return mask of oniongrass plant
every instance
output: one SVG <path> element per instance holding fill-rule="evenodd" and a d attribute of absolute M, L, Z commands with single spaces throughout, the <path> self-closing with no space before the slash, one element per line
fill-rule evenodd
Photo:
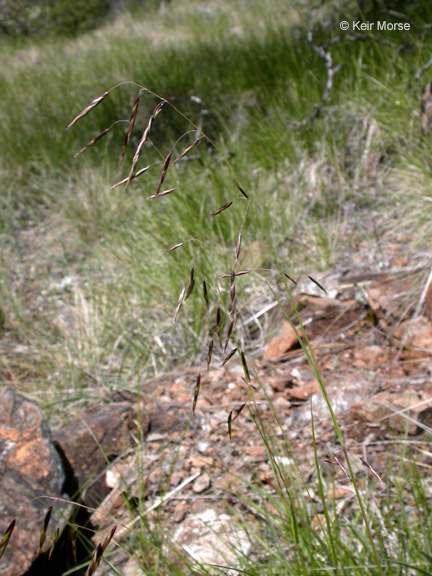
<path fill-rule="evenodd" d="M 344 438 L 331 405 L 312 347 L 308 339 L 293 297 L 290 284 L 295 281 L 284 269 L 275 252 L 253 198 L 242 186 L 233 172 L 232 190 L 227 190 L 224 203 L 215 207 L 206 215 L 207 225 L 213 225 L 229 218 L 231 208 L 237 204 L 243 212 L 229 272 L 219 279 L 212 263 L 211 248 L 205 244 L 205 230 L 191 238 L 182 239 L 163 251 L 168 258 L 171 253 L 193 243 L 190 266 L 185 272 L 177 302 L 173 307 L 173 324 L 197 286 L 202 286 L 202 296 L 208 308 L 210 299 L 216 312 L 214 333 L 210 335 L 206 350 L 207 370 L 211 365 L 214 349 L 218 346 L 226 364 L 237 353 L 243 369 L 243 379 L 249 389 L 249 398 L 229 413 L 227 421 L 227 434 L 231 436 L 232 426 L 246 405 L 253 417 L 267 451 L 272 468 L 276 495 L 274 503 L 277 512 L 270 517 L 272 539 L 282 539 L 290 543 L 270 552 L 268 548 L 266 561 L 281 560 L 280 550 L 284 551 L 292 573 L 306 575 L 327 569 L 337 574 L 369 573 L 383 575 L 388 572 L 391 561 L 384 539 L 379 536 L 379 518 L 358 485 L 349 452 L 344 448 Z M 236 286 L 238 277 L 253 273 L 252 269 L 239 270 L 238 266 L 242 242 L 242 228 L 249 217 L 260 230 L 267 243 L 279 281 L 284 287 L 286 299 L 290 301 L 299 329 L 298 340 L 317 380 L 328 410 L 337 439 L 342 449 L 343 458 L 335 457 L 330 463 L 339 467 L 351 481 L 358 509 L 358 517 L 350 529 L 355 538 L 350 541 L 348 534 L 342 536 L 343 530 L 326 493 L 316 446 L 313 411 L 311 410 L 312 441 L 315 457 L 316 489 L 319 495 L 321 516 L 314 504 L 309 505 L 318 521 L 318 531 L 312 531 L 305 498 L 311 503 L 310 489 L 302 477 L 289 441 L 284 433 L 282 444 L 275 445 L 274 437 L 262 420 L 255 398 L 258 392 L 267 394 L 244 348 L 242 335 L 238 328 L 239 313 Z M 146 95 L 156 100 L 156 104 L 140 136 L 126 177 L 111 187 L 124 186 L 125 193 L 131 193 L 134 181 L 153 168 L 159 173 L 155 190 L 147 199 L 155 203 L 155 216 L 168 195 L 172 202 L 183 202 L 192 212 L 187 192 L 181 189 L 181 182 L 174 166 L 184 160 L 202 140 L 213 146 L 217 146 L 195 123 L 190 120 L 172 103 L 145 87 L 130 82 L 139 91 L 134 100 L 120 157 L 122 163 L 133 131 L 141 98 Z M 161 159 L 140 167 L 140 160 L 145 149 L 147 157 L 156 148 L 150 139 L 153 123 L 163 120 L 163 106 L 171 108 L 191 124 L 191 129 L 181 135 L 165 155 L 156 150 Z M 92 100 L 69 124 L 69 129 L 105 100 L 118 85 Z M 193 413 L 199 400 L 201 377 L 200 371 L 196 378 L 192 407 Z M 280 452 L 288 454 L 294 465 L 294 470 L 288 472 L 280 462 Z M 112 125 L 87 143 L 77 154 L 82 153 L 109 133 Z M 196 250 L 202 254 L 206 263 L 205 270 L 197 266 Z M 273 569 L 268 573 L 283 574 L 284 566 L 273 564 Z M 280 432 L 282 427 L 268 397 L 266 397 Z M 364 466 L 380 481 L 380 477 L 363 458 Z M 326 291 L 316 279 L 308 276 L 321 290 Z M 284 311 L 287 320 L 296 331 L 293 321 Z M 229 291 L 222 283 L 229 278 Z M 355 540 L 359 550 L 350 549 Z M 310 557 L 311 547 L 315 549 L 314 557 Z M 353 562 L 347 567 L 347 555 Z M 280 307 L 283 312 L 282 299 L 278 298 Z M 228 158 L 225 163 L 232 169 Z M 256 532 L 255 537 L 263 542 Z M 198 215 L 191 216 L 199 221 Z"/>
<path fill-rule="evenodd" d="M 273 499 L 275 513 L 251 503 L 265 519 L 269 534 L 261 525 L 253 533 L 258 562 L 255 566 L 244 558 L 244 571 L 274 574 L 324 572 L 390 574 L 415 572 L 414 562 L 427 571 L 427 562 L 418 551 L 431 552 L 421 530 L 415 533 L 420 545 L 414 546 L 409 533 L 414 524 L 405 509 L 407 493 L 413 494 L 428 534 L 428 498 L 419 479 L 401 465 L 396 494 L 388 494 L 392 508 L 377 511 L 372 504 L 374 496 L 358 490 L 357 512 L 344 521 L 325 497 L 320 458 L 315 450 L 315 490 L 320 494 L 324 531 L 311 531 L 311 508 L 301 474 L 279 464 L 277 456 L 291 453 L 289 439 L 278 443 L 259 417 L 259 405 L 255 406 L 253 385 L 260 393 L 266 392 L 258 380 L 240 326 L 244 282 L 255 273 L 253 265 L 244 270 L 233 264 L 243 252 L 242 241 L 246 225 L 260 230 L 273 260 L 270 279 L 285 287 L 285 298 L 290 298 L 292 270 L 277 264 L 280 251 L 268 233 L 268 215 L 259 190 L 269 203 L 286 201 L 271 194 L 275 180 L 288 189 L 293 184 L 282 165 L 294 145 L 289 136 L 288 121 L 308 115 L 319 98 L 324 76 L 302 45 L 293 45 L 282 29 L 250 39 L 246 48 L 234 39 L 224 46 L 223 54 L 201 43 L 191 51 L 158 47 L 157 72 L 161 94 L 168 94 L 170 102 L 137 86 L 131 95 L 128 112 L 123 115 L 127 101 L 120 89 L 94 99 L 82 112 L 97 111 L 101 123 L 96 136 L 86 126 L 73 143 L 78 154 L 105 140 L 105 150 L 72 172 L 58 160 L 70 154 L 71 128 L 67 140 L 60 138 L 60 125 L 75 98 L 89 88 L 89 76 L 111 85 L 111 65 L 93 46 L 82 51 L 83 59 L 89 66 L 86 78 L 62 51 L 63 83 L 60 93 L 55 84 L 60 68 L 52 45 L 37 66 L 20 75 L 15 63 L 1 90 L 9 111 L 4 120 L 8 135 L 1 144 L 4 161 L 15 169 L 10 178 L 19 183 L 16 195 L 10 193 L 3 205 L 17 203 L 31 219 L 33 212 L 23 200 L 23 190 L 43 206 L 51 206 L 66 176 L 70 191 L 62 205 L 79 233 L 78 253 L 86 252 L 110 230 L 109 249 L 132 270 L 140 261 L 160 286 L 175 285 L 178 293 L 171 303 L 171 317 L 176 319 L 177 341 L 182 341 L 180 324 L 192 303 L 198 311 L 196 323 L 206 313 L 216 327 L 203 347 L 208 365 L 218 356 L 226 362 L 239 355 L 252 396 L 228 415 L 228 427 L 235 427 L 248 408 L 252 410 L 270 458 L 277 490 Z M 335 120 L 330 113 L 326 122 L 305 126 L 299 137 L 312 150 L 316 142 L 324 142 L 329 132 L 335 133 L 329 147 L 338 151 L 325 157 L 348 198 L 364 206 L 380 200 L 351 175 L 356 157 L 363 154 L 346 135 L 358 131 L 358 142 L 364 142 L 374 124 L 367 111 L 372 108 L 379 124 L 379 149 L 384 157 L 388 150 L 399 150 L 406 165 L 415 165 L 427 179 L 430 171 L 429 143 L 415 144 L 410 113 L 416 104 L 408 70 L 429 58 L 426 42 L 406 64 L 400 50 L 370 43 L 334 46 L 335 54 L 347 64 L 337 78 L 344 96 L 334 102 L 344 112 Z M 128 305 L 128 291 L 119 293 L 107 283 L 106 293 L 112 297 L 75 293 L 81 329 L 67 351 L 78 388 L 85 377 L 106 387 L 129 384 L 115 381 L 110 374 L 100 377 L 96 365 L 107 360 L 103 349 L 123 350 L 129 346 L 140 353 L 155 336 L 146 330 L 149 317 L 161 317 L 156 296 L 150 303 L 146 296 L 130 305 L 127 328 L 135 321 L 136 307 L 146 308 L 146 318 L 137 320 L 129 337 L 125 329 L 110 342 L 103 327 L 121 324 L 122 309 Z M 199 132 L 199 118 L 192 124 L 173 108 L 191 110 L 189 74 L 195 66 L 180 67 L 180 61 L 193 58 L 198 70 L 194 89 L 209 102 L 218 90 L 226 106 L 204 117 L 205 135 Z M 207 125 L 230 125 L 231 117 L 244 115 L 250 126 L 244 147 L 229 158 L 230 143 L 207 130 Z M 333 213 L 338 217 L 341 203 L 324 180 L 312 189 L 322 201 L 312 199 L 310 210 L 320 216 Z M 109 55 L 113 70 L 121 70 L 120 78 L 131 74 L 134 59 L 125 34 L 117 36 L 117 55 Z M 253 171 L 257 184 L 252 191 L 243 183 L 253 177 L 245 176 L 237 156 L 254 167 L 257 157 L 276 177 L 260 180 L 260 168 Z M 118 155 L 126 166 L 124 178 L 113 177 L 112 162 L 105 162 L 123 125 Z M 294 231 L 303 211 L 303 194 L 298 194 L 282 223 Z M 153 245 L 136 224 L 128 238 L 117 233 L 134 218 L 135 224 L 141 217 L 141 229 L 162 231 Z M 312 152 L 309 165 L 295 171 L 295 178 L 321 180 Z M 257 61 L 256 73 L 266 84 L 257 96 L 248 94 L 257 78 L 245 71 L 250 60 Z M 332 252 L 332 240 L 323 229 L 319 260 L 328 266 Z M 302 336 L 305 352 L 324 393 L 326 391 L 308 341 Z M 220 279 L 214 256 L 223 251 L 228 241 L 232 246 L 231 254 L 218 257 L 226 265 L 226 278 Z M 164 150 L 166 142 L 156 131 L 163 128 L 167 115 L 171 115 L 167 134 L 180 141 Z M 356 479 L 349 463 L 338 457 L 332 465 Z M 33 115 L 37 109 L 35 125 L 27 120 L 26 139 L 21 136 L 22 114 Z M 63 237 L 65 261 L 75 256 L 66 230 Z M 239 81 L 231 99 L 226 87 L 225 73 Z M 143 60 L 133 74 L 145 78 L 151 63 Z M 150 176 L 151 192 L 137 192 L 136 184 Z M 26 340 L 32 340 L 27 316 L 19 319 Z M 202 378 L 197 374 L 193 405 L 199 405 Z M 52 348 L 44 347 L 50 373 L 55 371 Z M 182 227 L 173 227 L 175 214 L 190 215 L 190 225 L 179 217 Z M 146 52 L 149 47 L 134 37 L 134 53 Z M 218 171 L 208 167 L 226 155 L 229 161 Z M 270 66 L 268 56 L 278 52 L 280 65 Z M 131 132 L 143 122 L 143 110 L 153 123 Z M 8 84 L 16 86 L 20 97 L 8 96 Z M 210 74 L 200 74 L 209 61 L 216 63 Z M 59 393 L 63 397 L 82 399 L 75 386 L 73 394 Z M 95 174 L 91 171 L 103 156 L 103 170 Z M 36 90 L 41 83 L 50 95 L 49 99 Z M 109 192 L 105 182 L 115 183 L 124 182 Z M 184 186 L 183 176 L 186 171 L 192 176 Z M 52 61 L 55 73 L 46 65 L 45 58 Z M 310 232 L 312 246 L 318 236 Z M 142 106 L 146 93 L 151 102 Z M 239 167 L 240 178 L 230 167 Z M 282 79 L 289 68 L 289 82 Z M 217 154 L 207 154 L 207 145 Z M 289 232 L 277 242 L 286 242 Z M 131 168 L 138 150 L 134 173 Z M 273 11 L 277 3 L 266 3 Z M 123 276 L 113 274 L 114 283 Z M 263 156 L 263 146 L 271 152 Z M 39 332 L 50 332 L 44 325 Z M 420 217 L 428 221 L 425 210 Z"/>

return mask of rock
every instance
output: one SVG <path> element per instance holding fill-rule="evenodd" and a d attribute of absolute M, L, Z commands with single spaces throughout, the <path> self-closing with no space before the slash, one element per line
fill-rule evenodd
<path fill-rule="evenodd" d="M 375 374 L 363 373 L 350 374 L 344 373 L 343 377 L 339 375 L 334 374 L 330 380 L 326 379 L 324 383 L 329 401 L 335 414 L 340 417 L 351 410 L 353 405 L 363 401 L 365 397 L 370 397 L 380 384 L 379 380 Z M 313 414 L 316 421 L 327 422 L 331 422 L 330 415 L 326 400 L 322 394 L 315 394 L 311 400 L 312 402 Z M 308 402 L 297 408 L 293 414 L 294 421 L 296 426 L 306 425 L 311 419 L 311 412 L 310 403 Z"/>
<path fill-rule="evenodd" d="M 319 393 L 320 389 L 319 383 L 314 379 L 312 382 L 306 383 L 301 386 L 289 389 L 286 390 L 287 394 L 293 399 L 300 400 L 306 400 L 310 398 L 314 394 Z"/>
<path fill-rule="evenodd" d="M 274 409 L 275 409 L 279 416 L 280 415 L 281 415 L 288 412 L 288 411 L 291 407 L 291 403 L 283 396 L 278 396 L 273 402 Z"/>
<path fill-rule="evenodd" d="M 225 514 L 220 514 L 214 509 L 210 508 L 202 512 L 189 516 L 174 533 L 172 539 L 173 543 L 183 549 L 196 561 L 203 564 L 229 565 L 235 561 L 236 555 L 234 550 L 243 555 L 249 554 L 251 550 L 251 543 L 245 531 L 234 523 L 233 519 Z M 237 571 L 227 572 L 231 574 Z"/>
<path fill-rule="evenodd" d="M 269 342 L 265 349 L 263 356 L 263 361 L 276 361 L 280 359 L 289 351 L 295 348 L 299 347 L 299 342 L 294 330 L 288 322 L 284 322 L 281 327 L 278 334 Z"/>
<path fill-rule="evenodd" d="M 66 478 L 61 458 L 52 442 L 50 431 L 41 411 L 36 403 L 10 389 L 5 389 L 0 394 L 0 528 L 3 532 L 13 519 L 16 519 L 16 526 L 4 555 L 0 562 L 0 576 L 18 576 L 25 573 L 30 568 L 34 554 L 38 549 L 41 527 L 49 506 L 53 504 L 53 500 L 45 497 L 57 498 L 62 496 Z M 48 533 L 45 549 L 51 545 L 54 530 L 59 526 L 60 516 L 66 505 L 55 502 Z"/>
<path fill-rule="evenodd" d="M 418 281 L 417 275 L 410 273 L 398 273 L 394 274 L 384 274 L 372 282 L 367 289 L 368 302 L 375 315 L 376 319 L 380 322 L 381 326 L 387 331 L 401 318 L 406 307 L 406 296 L 410 289 L 413 289 Z M 404 289 L 400 290 L 403 284 Z"/>
<path fill-rule="evenodd" d="M 420 433 L 426 426 L 430 426 L 432 422 L 432 398 L 427 398 L 421 401 L 415 393 L 406 392 L 401 394 L 395 394 L 388 391 L 384 391 L 363 402 L 358 402 L 352 406 L 351 411 L 354 418 L 367 421 L 373 423 L 381 423 L 389 426 L 395 430 L 402 432 L 407 430 L 408 434 L 412 435 Z"/>
<path fill-rule="evenodd" d="M 402 323 L 395 333 L 396 337 L 401 339 L 405 347 L 412 347 L 429 350 L 432 350 L 432 322 L 424 316 L 419 316 L 412 320 L 408 320 Z"/>
<path fill-rule="evenodd" d="M 210 488 L 211 484 L 211 480 L 209 476 L 206 473 L 202 474 L 197 478 L 193 484 L 192 488 L 194 493 L 199 494 Z"/>
<path fill-rule="evenodd" d="M 177 503 L 174 508 L 171 518 L 172 522 L 177 523 L 177 524 L 183 521 L 186 515 L 187 511 L 186 506 L 182 503 Z"/>
<path fill-rule="evenodd" d="M 141 430 L 137 430 L 136 420 L 137 416 L 135 404 L 128 402 L 119 402 L 110 404 L 100 403 L 82 412 L 67 425 L 58 431 L 55 436 L 55 440 L 64 452 L 77 478 L 83 497 L 88 505 L 98 505 L 109 492 L 109 488 L 106 483 L 106 475 L 102 473 L 109 461 L 123 453 L 134 444 L 133 435 L 141 437 L 147 432 L 149 425 L 149 417 L 144 411 L 140 409 Z"/>

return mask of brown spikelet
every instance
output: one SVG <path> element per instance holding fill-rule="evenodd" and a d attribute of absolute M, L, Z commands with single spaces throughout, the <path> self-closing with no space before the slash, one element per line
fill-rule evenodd
<path fill-rule="evenodd" d="M 198 145 L 202 138 L 197 138 L 192 144 L 188 146 L 177 156 L 173 162 L 173 166 L 174 165 L 178 162 L 185 156 L 195 147 Z"/>
<path fill-rule="evenodd" d="M 95 98 L 70 122 L 66 129 L 67 130 L 82 118 L 86 115 L 99 104 L 108 96 L 109 92 L 110 91 L 107 91 Z"/>
<path fill-rule="evenodd" d="M 250 375 L 245 355 L 243 351 L 240 351 L 240 356 L 244 374 L 245 378 L 248 384 L 250 381 Z"/>
<path fill-rule="evenodd" d="M 241 230 L 238 234 L 235 252 L 235 264 L 236 266 L 239 257 L 241 245 L 242 237 Z"/>
<path fill-rule="evenodd" d="M 211 339 L 209 343 L 207 357 L 207 370 L 209 370 L 212 356 L 213 348 L 213 339 Z"/>
<path fill-rule="evenodd" d="M 217 308 L 216 319 L 216 331 L 218 338 L 219 344 L 221 347 L 222 343 L 222 324 L 221 311 L 220 307 Z"/>
<path fill-rule="evenodd" d="M 227 347 L 233 328 L 234 324 L 234 320 L 232 320 L 228 328 L 225 340 L 224 346 L 224 350 L 225 352 Z"/>
<path fill-rule="evenodd" d="M 108 132 L 110 128 L 106 128 L 99 134 L 92 139 L 84 146 L 74 155 L 75 158 L 81 154 L 86 150 L 92 146 L 99 140 L 105 136 Z"/>
<path fill-rule="evenodd" d="M 185 300 L 187 300 L 192 293 L 195 284 L 194 273 L 194 266 L 192 266 L 190 272 L 190 278 L 188 287 L 186 293 Z"/>
<path fill-rule="evenodd" d="M 245 275 L 251 273 L 251 270 L 241 270 L 234 273 L 234 276 L 240 276 Z M 221 278 L 230 278 L 232 277 L 232 273 L 230 274 L 225 274 L 220 277 Z"/>
<path fill-rule="evenodd" d="M 381 483 L 383 483 L 382 479 L 380 477 L 375 471 L 369 463 L 363 457 L 359 456 L 360 459 L 362 463 Z"/>
<path fill-rule="evenodd" d="M 246 199 L 249 199 L 249 197 L 239 184 L 234 178 L 233 181 L 238 190 L 239 190 Z"/>
<path fill-rule="evenodd" d="M 142 151 L 143 146 L 147 139 L 153 123 L 161 111 L 164 104 L 164 102 L 159 102 L 155 108 L 145 128 L 138 145 L 133 157 L 132 164 L 130 171 L 125 183 L 126 190 L 131 180 L 136 166 Z"/>
<path fill-rule="evenodd" d="M 102 558 L 104 552 L 114 535 L 116 529 L 115 525 L 109 534 L 102 543 L 98 544 L 94 553 L 93 554 L 91 561 L 85 574 L 85 576 L 92 576 L 95 572 Z"/>
<path fill-rule="evenodd" d="M 110 187 L 110 189 L 113 189 L 123 184 L 125 184 L 132 180 L 136 179 L 138 177 L 149 170 L 153 165 L 154 164 L 151 164 L 141 169 L 134 174 L 129 178 L 128 176 Z"/>
<path fill-rule="evenodd" d="M 219 208 L 208 216 L 207 219 L 210 219 L 219 214 L 227 209 L 232 205 L 232 201 L 230 201 L 228 202 Z"/>
<path fill-rule="evenodd" d="M 128 128 L 123 145 L 121 152 L 120 161 L 120 167 L 124 160 L 124 158 L 127 146 L 129 142 L 132 131 L 134 127 L 137 115 L 139 105 L 140 97 L 139 93 L 133 104 L 130 118 Z"/>
<path fill-rule="evenodd" d="M 236 323 L 237 318 L 236 315 L 236 299 L 232 300 L 231 309 L 230 313 L 234 323 Z"/>
<path fill-rule="evenodd" d="M 181 290 L 177 303 L 173 319 L 173 323 L 175 323 L 183 301 L 186 289 L 186 283 L 184 283 Z"/>
<path fill-rule="evenodd" d="M 290 281 L 296 285 L 297 285 L 297 283 L 291 276 L 286 273 L 283 273 L 286 278 L 290 280 Z"/>
<path fill-rule="evenodd" d="M 223 359 L 222 366 L 223 366 L 232 358 L 237 351 L 237 348 L 233 348 L 227 355 L 224 360 Z"/>
<path fill-rule="evenodd" d="M 322 286 L 319 282 L 309 275 L 306 276 L 315 284 L 326 294 L 328 294 L 327 290 Z"/>
<path fill-rule="evenodd" d="M 194 414 L 196 407 L 199 394 L 200 390 L 201 378 L 201 374 L 198 374 L 196 381 L 194 390 L 194 394 L 192 408 L 192 413 Z"/>
<path fill-rule="evenodd" d="M 244 377 L 241 377 L 242 381 L 246 384 L 247 387 L 251 389 L 255 392 L 258 392 L 259 388 L 251 383 L 252 382 L 248 382 Z"/>
<path fill-rule="evenodd" d="M 176 190 L 174 189 L 176 188 L 171 188 L 166 190 L 165 190 L 156 195 L 156 194 L 150 196 L 146 198 L 147 200 L 152 199 L 159 198 L 171 193 Z"/>
<path fill-rule="evenodd" d="M 161 253 L 163 254 L 171 252 L 175 250 L 184 245 L 184 242 L 181 242 L 172 246 L 168 249 Z"/>
<path fill-rule="evenodd" d="M 15 518 L 9 525 L 3 534 L 3 535 L 0 541 L 0 560 L 3 555 L 9 542 L 16 523 L 16 522 Z"/>
<path fill-rule="evenodd" d="M 324 461 L 331 464 L 338 466 L 342 471 L 346 477 L 350 480 L 351 480 L 351 478 L 348 472 L 345 467 L 339 459 L 335 456 L 335 460 L 333 461 L 329 459 L 325 459 Z"/>
<path fill-rule="evenodd" d="M 239 416 L 241 412 L 246 404 L 244 401 L 237 409 L 230 411 L 228 418 L 228 431 L 230 440 L 231 440 L 232 430 L 232 422 L 234 422 Z"/>
<path fill-rule="evenodd" d="M 156 196 L 158 196 L 161 188 L 166 176 L 170 162 L 173 152 L 173 150 L 171 150 L 165 159 L 160 176 L 159 181 L 156 192 Z"/>
<path fill-rule="evenodd" d="M 206 281 L 204 279 L 203 281 L 203 294 L 207 309 L 209 308 L 209 299 L 208 294 Z"/>
<path fill-rule="evenodd" d="M 40 533 L 40 539 L 38 548 L 34 554 L 33 559 L 34 560 L 38 557 L 41 552 L 46 539 L 47 533 L 47 531 L 49 524 L 52 512 L 53 507 L 51 505 L 48 509 L 44 519 Z"/>
<path fill-rule="evenodd" d="M 230 294 L 231 302 L 234 303 L 235 299 L 235 271 L 233 270 L 232 274 L 231 272 L 230 283 Z"/>

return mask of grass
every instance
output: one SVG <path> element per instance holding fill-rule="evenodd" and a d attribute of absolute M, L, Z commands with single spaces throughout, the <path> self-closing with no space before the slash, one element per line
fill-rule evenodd
<path fill-rule="evenodd" d="M 389 45 L 373 39 L 352 41 L 346 38 L 330 46 L 334 63 L 343 65 L 317 120 L 303 124 L 321 98 L 327 79 L 325 63 L 305 40 L 310 8 L 260 0 L 253 12 L 221 1 L 204 8 L 193 0 L 124 16 L 100 29 L 72 40 L 53 39 L 2 45 L 0 72 L 2 138 L 0 142 L 1 315 L 5 317 L 0 372 L 5 382 L 39 399 L 54 424 L 67 420 L 82 406 L 115 389 L 131 388 L 138 379 L 177 365 L 204 363 L 218 307 L 228 325 L 233 282 L 219 277 L 232 272 L 234 251 L 240 228 L 243 236 L 239 265 L 254 272 L 234 280 L 240 319 L 275 299 L 283 302 L 291 296 L 282 271 L 294 276 L 329 269 L 340 254 L 377 233 L 364 220 L 373 220 L 385 227 L 392 223 L 395 238 L 416 226 L 420 245 L 430 242 L 430 142 L 421 135 L 417 109 L 421 83 L 413 75 L 429 59 L 432 48 L 424 23 L 431 14 L 409 14 L 416 26 L 409 34 L 379 34 Z M 355 486 L 356 502 L 342 518 L 326 494 L 333 480 L 323 476 L 316 456 L 313 490 L 295 470 L 279 466 L 277 457 L 292 451 L 288 440 L 278 442 L 251 408 L 272 465 L 275 489 L 271 495 L 254 486 L 256 498 L 243 503 L 260 520 L 251 526 L 249 515 L 239 519 L 248 529 L 255 554 L 240 561 L 245 574 L 314 574 L 328 571 L 338 574 L 406 574 L 428 569 L 424 554 L 430 554 L 429 500 L 420 477 L 404 460 L 381 494 Z M 130 183 L 127 191 L 109 186 L 127 176 L 134 149 L 158 98 L 143 92 L 124 170 L 118 167 L 126 124 L 115 125 L 106 137 L 75 160 L 72 156 L 87 142 L 118 119 L 128 121 L 138 86 L 123 84 L 66 134 L 67 123 L 91 100 L 115 84 L 134 80 L 168 101 L 151 130 L 151 145 L 145 145 L 138 167 L 155 163 L 148 173 Z M 176 190 L 164 199 L 146 200 L 157 188 L 163 162 L 177 138 L 200 123 L 207 137 L 168 173 L 162 187 Z M 344 15 L 357 13 L 351 4 L 343 13 L 328 4 L 315 11 L 314 40 L 319 46 L 340 34 L 337 23 Z M 145 522 L 143 547 L 159 559 L 146 572 L 157 574 L 163 541 Z M 188 286 L 193 265 L 196 289 L 183 305 L 173 328 L 172 321 L 182 285 Z M 257 344 L 246 330 L 234 330 L 235 346 L 249 353 Z M 209 311 L 199 290 L 205 279 L 211 296 Z M 208 220 L 208 216 L 229 201 L 234 201 L 227 211 Z M 177 155 L 195 136 L 191 133 L 174 148 Z M 405 509 L 407 496 L 415 503 L 417 518 Z M 250 198 L 250 203 L 232 183 L 237 179 Z M 305 352 L 320 379 L 310 348 Z M 164 574 L 178 570 L 166 562 Z M 165 250 L 183 241 L 183 245 L 170 253 Z"/>

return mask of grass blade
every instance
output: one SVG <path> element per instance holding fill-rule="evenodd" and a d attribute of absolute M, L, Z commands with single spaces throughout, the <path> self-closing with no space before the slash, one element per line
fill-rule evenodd
<path fill-rule="evenodd" d="M 164 104 L 163 100 L 157 104 L 144 130 L 136 150 L 134 154 L 130 171 L 125 183 L 125 188 L 126 190 L 132 178 L 135 168 L 137 164 L 142 151 L 144 144 L 147 140 L 150 131 L 154 121 L 160 113 Z"/>

